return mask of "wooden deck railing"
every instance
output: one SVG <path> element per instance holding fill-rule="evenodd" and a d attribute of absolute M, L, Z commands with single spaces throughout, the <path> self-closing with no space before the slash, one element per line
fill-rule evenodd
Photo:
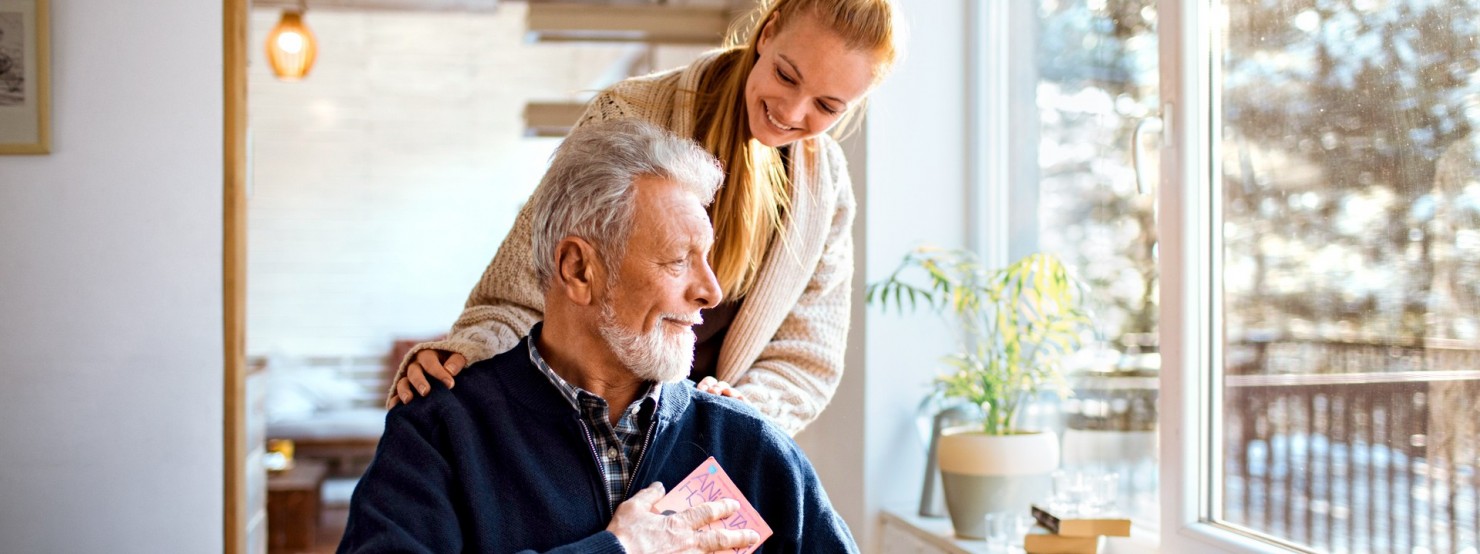
<path fill-rule="evenodd" d="M 1425 345 L 1285 341 L 1230 344 L 1224 399 L 1222 520 L 1259 532 L 1279 536 L 1321 551 L 1368 552 L 1461 552 L 1480 547 L 1480 380 L 1480 348 L 1431 342 Z"/>

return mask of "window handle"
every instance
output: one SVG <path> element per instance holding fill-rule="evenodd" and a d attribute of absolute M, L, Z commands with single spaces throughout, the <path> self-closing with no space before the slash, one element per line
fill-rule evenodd
<path fill-rule="evenodd" d="M 1132 133 L 1130 149 L 1137 194 L 1150 194 L 1149 188 L 1146 184 L 1145 170 L 1143 166 L 1144 157 L 1143 148 L 1145 134 L 1156 133 L 1164 142 L 1164 126 L 1162 118 L 1155 116 L 1149 116 L 1139 120 Z"/>

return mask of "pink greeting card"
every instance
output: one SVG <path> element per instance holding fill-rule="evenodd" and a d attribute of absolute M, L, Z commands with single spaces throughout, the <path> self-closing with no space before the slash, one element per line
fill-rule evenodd
<path fill-rule="evenodd" d="M 679 512 L 698 505 L 727 498 L 737 500 L 741 509 L 729 517 L 710 524 L 709 528 L 748 529 L 756 531 L 760 537 L 760 541 L 750 547 L 733 550 L 737 554 L 748 554 L 755 551 L 773 532 L 739 490 L 713 457 L 709 458 L 669 491 L 663 498 L 654 505 L 654 512 Z"/>

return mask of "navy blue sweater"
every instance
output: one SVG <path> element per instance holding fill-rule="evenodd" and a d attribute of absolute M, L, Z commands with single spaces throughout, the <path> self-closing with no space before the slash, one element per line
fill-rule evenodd
<path fill-rule="evenodd" d="M 563 552 L 598 553 L 623 551 L 613 534 L 605 531 L 614 509 L 606 495 L 599 467 L 577 412 L 529 360 L 527 345 L 523 340 L 516 348 L 464 370 L 453 390 L 437 387 L 427 398 L 391 409 L 375 457 L 353 494 L 348 523 L 338 552 Z M 834 511 L 812 467 L 792 439 L 742 402 L 696 391 L 690 383 L 664 385 L 656 419 L 626 497 L 657 480 L 670 490 L 708 457 L 713 455 L 774 531 L 759 552 L 833 553 L 858 551 L 845 524 Z"/>

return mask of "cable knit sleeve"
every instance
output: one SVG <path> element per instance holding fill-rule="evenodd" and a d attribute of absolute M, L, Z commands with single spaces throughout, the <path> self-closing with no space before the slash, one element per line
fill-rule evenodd
<path fill-rule="evenodd" d="M 627 102 L 623 101 L 620 93 L 613 89 L 608 89 L 597 95 L 587 106 L 576 126 L 613 120 L 634 116 L 633 111 Z M 620 82 L 616 87 L 621 87 Z"/>
<path fill-rule="evenodd" d="M 834 141 L 826 141 L 830 175 L 821 176 L 833 184 L 822 189 L 836 194 L 836 204 L 831 216 L 822 253 L 803 292 L 750 368 L 736 381 L 735 386 L 761 412 L 791 435 L 795 435 L 817 418 L 830 401 L 842 377 L 851 310 L 852 277 L 854 272 L 852 227 L 856 206 L 851 183 L 841 149 Z"/>
<path fill-rule="evenodd" d="M 431 349 L 459 353 L 466 357 L 470 364 L 484 360 L 512 348 L 543 315 L 544 298 L 534 273 L 530 242 L 532 219 L 530 204 L 526 203 L 517 216 L 512 228 L 466 301 L 464 309 L 445 339 L 415 345 L 401 361 L 393 384 L 405 375 L 406 368 L 419 351 Z M 615 93 L 605 90 L 589 103 L 577 126 L 625 117 L 633 110 Z M 395 395 L 393 385 L 387 398 Z"/>

